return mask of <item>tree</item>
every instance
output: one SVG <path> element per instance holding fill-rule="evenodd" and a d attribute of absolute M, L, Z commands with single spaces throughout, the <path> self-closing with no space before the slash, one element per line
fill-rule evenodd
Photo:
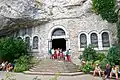
<path fill-rule="evenodd" d="M 18 58 L 23 55 L 27 55 L 28 54 L 27 50 L 27 46 L 25 42 L 21 40 L 10 38 L 4 38 L 0 39 L 0 59 L 4 60 L 5 62 L 5 60 L 9 61 L 13 61 L 13 60 Z"/>
<path fill-rule="evenodd" d="M 116 23 L 118 20 L 118 16 L 116 12 L 115 13 L 116 9 L 116 4 L 117 6 L 116 1 L 117 0 L 92 0 L 92 7 L 95 13 L 100 14 L 103 19 L 106 20 L 111 23 Z"/>

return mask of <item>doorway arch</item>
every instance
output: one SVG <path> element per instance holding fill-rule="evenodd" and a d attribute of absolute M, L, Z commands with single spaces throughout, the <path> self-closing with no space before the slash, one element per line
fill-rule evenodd
<path fill-rule="evenodd" d="M 48 35 L 48 49 L 53 48 L 62 48 L 64 51 L 68 49 L 69 47 L 70 49 L 70 41 L 68 36 L 68 32 L 66 30 L 63 26 L 55 26 L 51 28 Z"/>

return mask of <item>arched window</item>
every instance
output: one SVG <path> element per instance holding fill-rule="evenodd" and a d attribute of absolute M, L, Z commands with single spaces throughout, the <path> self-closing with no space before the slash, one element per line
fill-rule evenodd
<path fill-rule="evenodd" d="M 30 39 L 31 38 L 27 37 L 25 39 L 26 44 L 27 42 L 27 47 L 30 48 Z"/>
<path fill-rule="evenodd" d="M 36 35 L 33 39 L 33 49 L 38 49 L 38 37 Z"/>
<path fill-rule="evenodd" d="M 80 48 L 85 48 L 83 47 L 87 46 L 87 38 L 85 34 L 84 33 L 80 35 Z"/>
<path fill-rule="evenodd" d="M 23 28 L 21 32 L 23 37 L 25 35 L 27 34 L 26 30 L 27 32 L 27 28 L 24 28 L 24 30 Z"/>
<path fill-rule="evenodd" d="M 98 38 L 96 33 L 92 33 L 91 36 L 91 43 L 93 47 L 98 47 Z"/>
<path fill-rule="evenodd" d="M 105 47 L 110 47 L 109 36 L 107 32 L 103 32 L 102 35 L 102 46 Z"/>
<path fill-rule="evenodd" d="M 55 29 L 52 34 L 52 36 L 61 36 L 65 35 L 65 31 L 63 29 L 57 28 L 59 29 Z"/>
<path fill-rule="evenodd" d="M 22 40 L 22 38 L 20 37 L 16 38 L 19 40 Z"/>

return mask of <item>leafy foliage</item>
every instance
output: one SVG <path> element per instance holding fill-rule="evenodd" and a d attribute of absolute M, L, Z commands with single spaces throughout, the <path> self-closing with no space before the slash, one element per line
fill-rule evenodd
<path fill-rule="evenodd" d="M 108 58 L 104 58 L 100 63 L 100 67 L 103 71 L 104 69 L 105 71 L 106 65 L 107 64 L 111 63 L 106 59 Z"/>
<path fill-rule="evenodd" d="M 112 46 L 114 47 L 110 48 L 108 53 L 107 58 L 111 65 L 118 64 L 120 64 L 120 46 Z"/>
<path fill-rule="evenodd" d="M 96 64 L 100 64 L 100 60 L 97 60 L 93 63 Z"/>
<path fill-rule="evenodd" d="M 116 4 L 116 0 L 92 0 L 92 7 L 95 13 L 100 14 L 102 17 L 104 19 L 111 23 L 113 23 L 117 22 L 117 20 L 118 18 L 116 17 L 118 17 L 116 12 L 115 14 L 116 7 L 115 9 Z"/>
<path fill-rule="evenodd" d="M 117 34 L 118 42 L 120 45 L 120 20 L 118 20 L 117 25 Z"/>
<path fill-rule="evenodd" d="M 39 77 L 37 76 L 31 80 L 42 80 L 38 78 Z"/>
<path fill-rule="evenodd" d="M 93 66 L 91 61 L 89 62 L 88 60 L 85 65 L 81 66 L 81 68 L 80 68 L 83 72 L 88 73 L 93 70 Z"/>
<path fill-rule="evenodd" d="M 88 46 L 88 48 L 87 46 L 83 52 L 82 58 L 86 60 L 87 61 L 93 60 L 94 62 L 96 59 L 96 52 L 92 46 Z"/>
<path fill-rule="evenodd" d="M 21 72 L 29 69 L 29 67 L 30 63 L 29 65 L 30 57 L 25 55 L 26 56 L 21 56 L 20 58 L 16 60 L 16 62 L 14 70 L 16 72 Z"/>
<path fill-rule="evenodd" d="M 54 77 L 48 80 L 58 80 L 58 78 L 60 75 L 60 73 L 56 73 Z"/>
<path fill-rule="evenodd" d="M 16 79 L 12 77 L 16 75 L 10 73 L 6 73 L 5 78 L 1 79 L 2 80 L 16 80 Z"/>
<path fill-rule="evenodd" d="M 101 61 L 105 58 L 106 58 L 105 54 L 103 53 L 97 52 L 96 59 L 97 60 Z"/>
<path fill-rule="evenodd" d="M 27 48 L 25 42 L 21 40 L 10 38 L 4 38 L 0 39 L 0 59 L 9 61 L 13 61 L 13 60 L 18 58 L 23 55 L 26 55 L 27 53 Z"/>

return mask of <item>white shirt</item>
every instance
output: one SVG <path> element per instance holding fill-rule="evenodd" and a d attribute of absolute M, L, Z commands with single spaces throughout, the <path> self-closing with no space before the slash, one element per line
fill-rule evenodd
<path fill-rule="evenodd" d="M 1 66 L 4 67 L 5 65 L 5 63 L 2 63 Z"/>
<path fill-rule="evenodd" d="M 51 50 L 52 54 L 54 54 L 54 49 Z"/>

